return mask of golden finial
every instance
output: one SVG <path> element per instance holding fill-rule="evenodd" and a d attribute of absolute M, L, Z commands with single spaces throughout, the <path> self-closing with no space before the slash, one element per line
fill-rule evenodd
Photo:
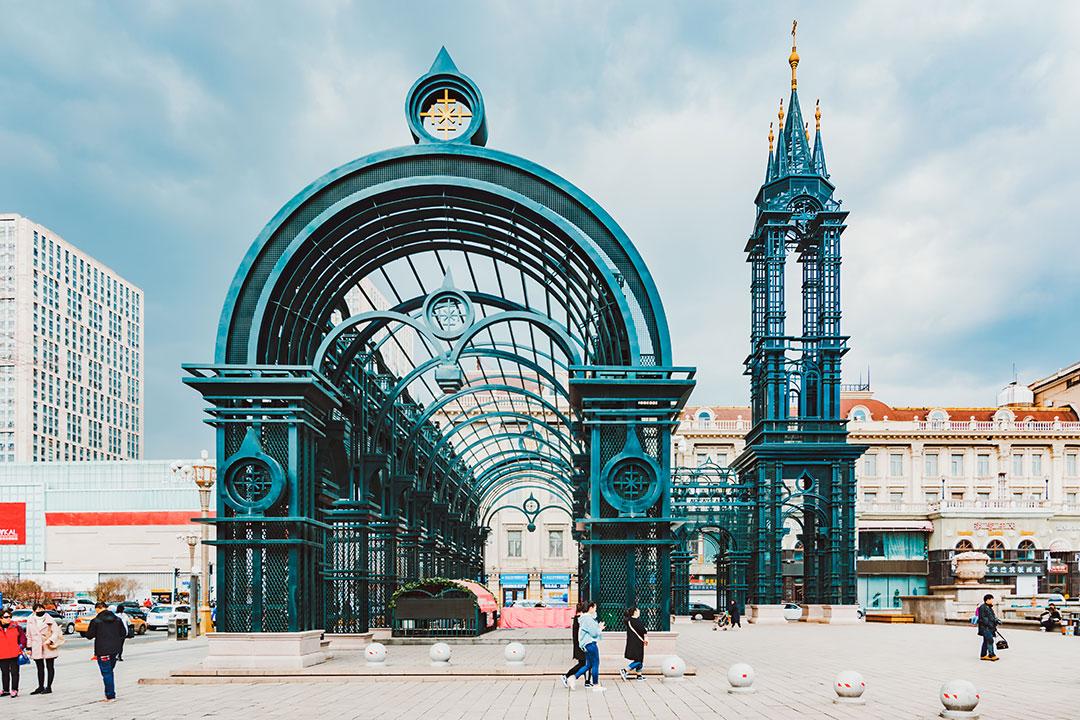
<path fill-rule="evenodd" d="M 780 106 L 778 114 L 779 121 L 778 128 L 782 131 L 783 127 L 784 117 L 783 100 L 781 97 L 780 102 Z"/>
<path fill-rule="evenodd" d="M 816 131 L 820 131 L 821 125 L 821 121 L 820 98 L 816 102 L 815 116 L 816 124 Z"/>
<path fill-rule="evenodd" d="M 804 130 L 806 138 L 808 142 L 810 141 L 810 137 L 808 127 L 808 122 L 804 122 Z"/>
<path fill-rule="evenodd" d="M 799 56 L 796 50 L 796 36 L 797 20 L 793 20 L 792 28 L 791 32 L 792 36 L 792 50 L 788 60 L 791 67 L 792 75 L 791 86 L 794 91 L 797 87 L 796 70 L 799 63 Z"/>
<path fill-rule="evenodd" d="M 774 147 L 774 142 L 773 123 L 770 123 L 769 130 L 768 139 L 769 145 L 769 149 L 770 155 L 773 151 Z"/>

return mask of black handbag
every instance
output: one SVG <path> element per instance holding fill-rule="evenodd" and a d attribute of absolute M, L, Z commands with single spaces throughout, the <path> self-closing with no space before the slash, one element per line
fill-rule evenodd
<path fill-rule="evenodd" d="M 999 650 L 1009 649 L 1009 644 L 999 632 L 997 634 L 1000 639 L 996 643 L 996 648 Z"/>

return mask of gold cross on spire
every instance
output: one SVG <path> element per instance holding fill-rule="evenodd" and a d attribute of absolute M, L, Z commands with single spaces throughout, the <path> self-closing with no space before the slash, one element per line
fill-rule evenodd
<path fill-rule="evenodd" d="M 789 63 L 791 67 L 792 76 L 791 83 L 792 90 L 797 89 L 796 70 L 800 60 L 796 50 L 796 38 L 797 20 L 793 20 L 791 33 L 792 37 L 792 49 L 789 58 Z"/>
<path fill-rule="evenodd" d="M 420 113 L 420 118 L 431 118 L 433 122 L 433 131 L 443 133 L 443 139 L 449 139 L 451 133 L 455 133 L 463 129 L 463 120 L 473 117 L 471 111 L 456 99 L 450 96 L 448 89 L 444 89 L 442 97 L 437 98 L 429 107 L 429 109 Z"/>

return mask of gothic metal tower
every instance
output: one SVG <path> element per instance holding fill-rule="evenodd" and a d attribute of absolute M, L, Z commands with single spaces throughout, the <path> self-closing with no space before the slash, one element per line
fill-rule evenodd
<path fill-rule="evenodd" d="M 796 72 L 799 62 L 792 24 L 791 93 L 786 116 L 781 100 L 779 131 L 775 139 L 770 125 L 768 160 L 764 183 L 756 196 L 757 218 L 745 248 L 751 268 L 751 348 L 744 365 L 751 379 L 752 425 L 745 449 L 733 466 L 754 494 L 746 572 L 748 602 L 771 605 L 783 601 L 783 575 L 802 576 L 805 603 L 854 604 L 856 597 L 855 548 L 856 535 L 854 463 L 866 448 L 848 443 L 846 421 L 840 410 L 841 359 L 847 350 L 847 337 L 841 334 L 840 243 L 847 213 L 836 198 L 826 165 L 820 127 L 820 105 L 815 110 L 816 131 L 813 146 L 798 100 Z M 785 284 L 789 258 L 801 265 L 802 322 L 797 334 L 786 327 Z M 793 562 L 786 573 L 781 559 L 785 535 L 794 532 L 802 548 L 802 568 Z"/>

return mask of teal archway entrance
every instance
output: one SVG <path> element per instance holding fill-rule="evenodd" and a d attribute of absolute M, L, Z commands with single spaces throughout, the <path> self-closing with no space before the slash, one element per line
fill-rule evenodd
<path fill-rule="evenodd" d="M 673 423 L 694 385 L 693 369 L 672 367 L 667 321 L 653 279 L 626 235 L 604 210 L 575 186 L 532 162 L 488 148 L 484 98 L 442 50 L 430 70 L 409 91 L 405 114 L 415 145 L 370 154 L 325 174 L 287 203 L 260 233 L 245 256 L 228 291 L 219 327 L 214 364 L 187 364 L 185 382 L 204 395 L 217 436 L 219 479 L 216 518 L 218 618 L 222 630 L 359 632 L 389 624 L 387 601 L 395 588 L 414 579 L 437 576 L 482 579 L 486 517 L 512 487 L 548 489 L 575 521 L 582 595 L 597 600 L 610 627 L 617 627 L 623 606 L 637 603 L 651 627 L 667 628 L 670 608 L 672 529 L 669 446 Z"/>

